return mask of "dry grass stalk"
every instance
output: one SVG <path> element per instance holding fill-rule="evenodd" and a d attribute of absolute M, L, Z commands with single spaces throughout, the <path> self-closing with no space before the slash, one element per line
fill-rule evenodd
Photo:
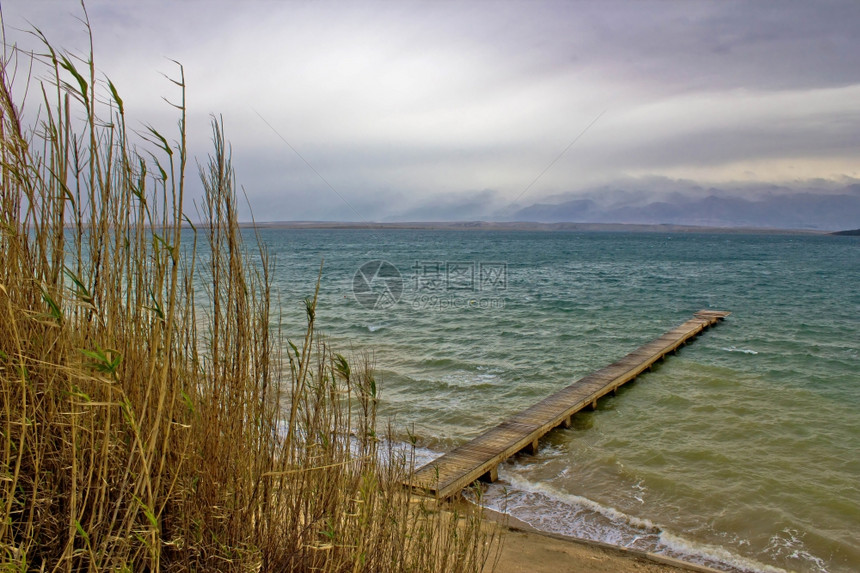
<path fill-rule="evenodd" d="M 183 67 L 176 71 L 178 130 L 173 141 L 150 126 L 138 146 L 132 145 L 123 102 L 110 80 L 98 80 L 92 56 L 82 59 L 54 50 L 44 38 L 45 54 L 34 57 L 38 73 L 50 79 L 33 83 L 41 97 L 37 122 L 27 128 L 12 88 L 15 59 L 4 60 L 0 84 L 0 447 L 0 560 L 4 571 L 188 571 L 192 570 L 437 571 L 479 571 L 487 559 L 488 535 L 477 512 L 439 513 L 401 487 L 411 467 L 408 453 L 387 445 L 376 435 L 376 383 L 367 360 L 350 361 L 334 352 L 314 332 L 316 296 L 307 299 L 307 333 L 300 345 L 285 344 L 271 326 L 270 258 L 261 242 L 249 253 L 237 224 L 234 178 L 221 122 L 213 120 L 213 154 L 199 172 L 205 189 L 202 224 L 197 230 L 183 211 L 187 162 Z"/>

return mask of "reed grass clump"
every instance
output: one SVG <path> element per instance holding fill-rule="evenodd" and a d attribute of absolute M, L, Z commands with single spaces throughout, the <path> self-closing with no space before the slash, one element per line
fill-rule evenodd
<path fill-rule="evenodd" d="M 3 571 L 469 571 L 482 569 L 490 543 L 478 510 L 439 511 L 401 487 L 410 470 L 410 455 L 377 435 L 377 387 L 369 361 L 337 355 L 315 331 L 316 294 L 305 299 L 307 319 L 302 340 L 287 343 L 273 326 L 272 262 L 262 242 L 245 244 L 237 222 L 235 181 L 221 121 L 213 120 L 213 152 L 198 168 L 205 193 L 195 227 L 185 209 L 187 166 L 185 84 L 181 65 L 174 76 L 177 131 L 169 136 L 149 126 L 135 134 L 127 126 L 126 108 L 114 84 L 98 77 L 92 55 L 79 59 L 56 49 L 37 31 L 45 50 L 21 66 L 17 55 L 3 60 L 0 81 L 0 496 L 0 561 Z M 13 86 L 14 71 L 31 67 L 29 98 L 38 102 L 25 112 Z"/>

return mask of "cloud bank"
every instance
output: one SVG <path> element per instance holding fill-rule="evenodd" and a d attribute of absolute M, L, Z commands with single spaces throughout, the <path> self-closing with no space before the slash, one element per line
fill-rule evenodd
<path fill-rule="evenodd" d="M 860 4 L 851 0 L 815 2 L 658 1 L 453 3 L 449 2 L 249 2 L 144 0 L 136 3 L 97 1 L 87 3 L 99 68 L 119 87 L 133 120 L 171 131 L 176 119 L 161 97 L 172 95 L 170 84 L 158 74 L 175 72 L 167 57 L 183 62 L 188 84 L 189 136 L 192 152 L 203 157 L 208 147 L 210 113 L 222 114 L 233 149 L 236 171 L 258 220 L 389 220 L 499 217 L 559 195 L 586 196 L 598 187 L 634 192 L 638 202 L 657 203 L 661 189 L 642 200 L 646 180 L 689 181 L 700 187 L 754 193 L 757 186 L 779 186 L 815 196 L 822 190 L 807 182 L 821 180 L 839 185 L 859 176 L 860 138 Z M 34 39 L 21 30 L 37 25 L 55 44 L 81 54 L 87 46 L 79 5 L 62 0 L 4 0 L 2 7 L 7 43 L 32 48 Z"/>

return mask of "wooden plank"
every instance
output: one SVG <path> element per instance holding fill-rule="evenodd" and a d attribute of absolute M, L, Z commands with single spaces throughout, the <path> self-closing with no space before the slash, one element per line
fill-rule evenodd
<path fill-rule="evenodd" d="M 729 315 L 727 311 L 702 310 L 694 314 L 693 318 L 628 354 L 617 361 L 586 376 L 488 430 L 477 437 L 415 471 L 408 485 L 444 499 L 456 494 L 476 480 L 496 481 L 498 463 L 523 450 L 536 452 L 539 439 L 558 426 L 570 427 L 572 415 L 584 408 L 592 406 L 602 397 L 615 391 L 693 339 L 700 333 Z"/>

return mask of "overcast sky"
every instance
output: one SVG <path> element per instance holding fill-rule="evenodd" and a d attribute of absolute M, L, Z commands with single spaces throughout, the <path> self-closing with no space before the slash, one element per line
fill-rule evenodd
<path fill-rule="evenodd" d="M 860 1 L 700 2 L 578 2 L 334 2 L 101 0 L 87 2 L 98 66 L 119 88 L 133 126 L 149 122 L 169 132 L 176 118 L 160 97 L 176 95 L 161 73 L 174 74 L 172 58 L 185 66 L 191 150 L 202 158 L 208 150 L 209 113 L 223 115 L 239 182 L 244 186 L 258 220 L 429 220 L 489 217 L 550 198 L 568 198 L 602 189 L 658 193 L 666 189 L 719 187 L 746 193 L 770 183 L 794 188 L 837 189 L 860 179 Z M 1 0 L 8 44 L 34 45 L 20 30 L 37 25 L 55 45 L 80 54 L 87 46 L 80 5 L 73 0 Z"/>

